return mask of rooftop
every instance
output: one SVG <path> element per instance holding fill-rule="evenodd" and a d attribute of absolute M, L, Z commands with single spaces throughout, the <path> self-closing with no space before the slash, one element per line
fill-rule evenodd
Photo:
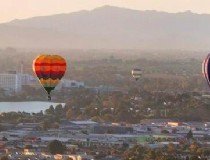
<path fill-rule="evenodd" d="M 71 121 L 71 123 L 78 125 L 89 125 L 98 124 L 98 123 L 91 120 L 88 120 L 84 121 Z"/>

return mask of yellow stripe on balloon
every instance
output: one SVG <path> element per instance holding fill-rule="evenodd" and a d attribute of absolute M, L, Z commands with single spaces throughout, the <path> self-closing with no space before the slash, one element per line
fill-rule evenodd
<path fill-rule="evenodd" d="M 46 87 L 54 87 L 61 81 L 58 79 L 54 80 L 50 78 L 46 80 L 42 78 L 38 80 L 40 81 L 40 82 L 44 87 L 48 86 Z"/>

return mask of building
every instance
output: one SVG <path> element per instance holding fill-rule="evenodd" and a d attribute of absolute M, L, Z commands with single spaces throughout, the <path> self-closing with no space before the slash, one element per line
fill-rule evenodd
<path fill-rule="evenodd" d="M 124 134 L 133 133 L 133 128 L 131 127 L 124 126 L 120 126 L 104 125 L 98 125 L 94 126 L 94 133 L 99 134 L 107 134 L 105 133 L 112 134 Z"/>
<path fill-rule="evenodd" d="M 17 93 L 22 91 L 22 87 L 24 86 L 41 87 L 37 78 L 31 75 L 27 74 L 20 74 L 15 72 L 17 71 L 9 71 L 8 73 L 4 73 L 0 74 L 0 88 L 1 88 L 9 92 L 13 92 Z M 79 82 L 75 80 L 68 80 L 64 79 L 56 86 L 56 90 L 60 90 L 62 88 L 81 88 L 85 86 L 84 82 Z"/>
<path fill-rule="evenodd" d="M 164 125 L 167 125 L 169 123 L 167 122 L 172 122 L 172 120 L 170 119 L 144 119 L 140 121 L 141 124 L 148 125 L 162 125 L 160 126 Z"/>
<path fill-rule="evenodd" d="M 98 124 L 98 123 L 91 120 L 85 120 L 87 121 L 83 120 L 85 121 L 71 121 L 72 124 L 76 125 L 89 126 L 94 126 Z"/>
<path fill-rule="evenodd" d="M 119 93 L 123 92 L 118 88 L 110 86 L 98 85 L 100 86 L 92 87 L 85 87 L 88 89 L 93 91 L 97 93 L 104 93 L 117 92 L 121 92 Z"/>
<path fill-rule="evenodd" d="M 11 72 L 10 70 L 10 72 L 2 74 L 0 74 L 0 88 L 1 88 L 7 91 L 12 92 L 16 92 L 16 93 L 21 91 L 22 87 L 21 80 L 21 74 L 17 74 L 15 71 Z"/>
<path fill-rule="evenodd" d="M 81 88 L 85 86 L 84 82 L 80 82 L 75 80 L 70 80 L 64 79 L 60 81 L 62 82 L 58 85 L 61 85 L 63 89 L 64 88 Z"/>
<path fill-rule="evenodd" d="M 38 85 L 39 83 L 37 78 L 31 75 L 27 74 L 21 74 L 21 85 L 23 86 L 24 85 L 28 85 L 33 86 L 34 85 Z"/>
<path fill-rule="evenodd" d="M 8 73 L 1 73 L 0 76 L 0 88 L 1 88 L 8 92 L 13 92 L 17 93 L 22 91 L 22 87 L 27 85 L 34 86 L 38 86 L 39 84 L 38 80 L 33 76 L 28 74 L 22 74 L 18 73 L 15 71 L 8 71 Z"/>
<path fill-rule="evenodd" d="M 21 130 L 25 131 L 23 130 L 28 131 L 34 131 L 41 130 L 40 123 L 20 123 L 16 125 L 15 129 Z"/>
<path fill-rule="evenodd" d="M 80 82 L 75 80 L 61 79 L 60 84 L 59 82 L 55 89 L 56 90 L 58 91 L 64 88 L 67 89 L 80 88 L 84 88 L 85 86 L 84 82 Z"/>

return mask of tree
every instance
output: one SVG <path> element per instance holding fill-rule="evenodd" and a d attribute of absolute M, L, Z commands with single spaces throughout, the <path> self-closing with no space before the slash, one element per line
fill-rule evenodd
<path fill-rule="evenodd" d="M 68 158 L 65 158 L 65 160 L 72 160 L 74 159 L 70 157 L 66 157 Z"/>
<path fill-rule="evenodd" d="M 54 115 L 55 111 L 54 107 L 52 105 L 47 109 L 45 110 L 45 114 L 49 114 Z"/>
<path fill-rule="evenodd" d="M 103 117 L 104 121 L 109 122 L 113 120 L 113 115 L 109 114 L 105 114 Z"/>
<path fill-rule="evenodd" d="M 8 141 L 8 140 L 4 135 L 2 138 L 2 141 Z"/>
<path fill-rule="evenodd" d="M 50 129 L 50 123 L 46 121 L 44 121 L 40 123 L 40 125 L 41 129 L 46 131 L 49 127 Z"/>
<path fill-rule="evenodd" d="M 66 148 L 66 146 L 61 143 L 61 142 L 57 140 L 52 140 L 54 141 L 50 141 L 47 147 L 49 152 L 52 154 L 63 154 L 65 152 Z"/>
<path fill-rule="evenodd" d="M 154 150 L 149 150 L 147 154 L 145 155 L 144 160 L 155 160 L 156 159 L 156 155 Z"/>
<path fill-rule="evenodd" d="M 176 148 L 174 144 L 173 143 L 169 143 L 167 146 L 167 149 L 168 153 L 173 154 L 177 153 L 176 152 Z"/>
<path fill-rule="evenodd" d="M 68 148 L 70 149 L 68 150 L 70 154 L 76 154 L 76 148 L 74 147 L 70 147 L 72 148 Z"/>
<path fill-rule="evenodd" d="M 161 130 L 161 133 L 164 134 L 169 134 L 169 131 L 167 130 Z"/>
<path fill-rule="evenodd" d="M 196 153 L 197 151 L 200 147 L 198 143 L 194 142 L 189 146 L 189 148 L 192 153 Z"/>
<path fill-rule="evenodd" d="M 71 119 L 72 117 L 72 111 L 73 110 L 69 109 L 68 110 L 66 113 L 66 117 L 67 119 Z"/>
<path fill-rule="evenodd" d="M 146 150 L 143 146 L 137 145 L 135 145 L 135 146 L 128 150 L 124 152 L 124 159 L 127 160 L 143 160 L 144 158 L 144 157 Z"/>
<path fill-rule="evenodd" d="M 202 150 L 202 154 L 205 156 L 209 156 L 210 154 L 210 149 L 207 148 Z"/>
<path fill-rule="evenodd" d="M 180 84 L 182 89 L 184 90 L 188 88 L 189 86 L 190 85 L 188 80 L 186 79 L 182 79 Z"/>
<path fill-rule="evenodd" d="M 188 140 L 193 138 L 193 134 L 191 130 L 187 133 L 186 139 L 187 137 Z"/>
<path fill-rule="evenodd" d="M 58 116 L 62 116 L 64 112 L 64 110 L 61 104 L 60 104 L 56 105 L 56 106 L 54 110 L 55 114 Z"/>
<path fill-rule="evenodd" d="M 2 156 L 0 159 L 1 160 L 8 160 L 10 159 L 6 156 Z"/>

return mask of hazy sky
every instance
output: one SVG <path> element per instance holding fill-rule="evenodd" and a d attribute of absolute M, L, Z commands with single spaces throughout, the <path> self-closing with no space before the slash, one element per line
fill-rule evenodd
<path fill-rule="evenodd" d="M 210 0 L 0 0 L 0 23 L 10 21 L 14 19 L 20 19 L 32 17 L 45 15 L 49 15 L 63 13 L 68 13 L 81 10 L 88 10 L 105 5 L 109 5 L 122 7 L 134 9 L 139 10 L 154 10 L 170 12 L 182 12 L 187 10 L 191 10 L 192 12 L 199 13 L 210 13 L 210 9 L 209 8 L 210 4 Z"/>

